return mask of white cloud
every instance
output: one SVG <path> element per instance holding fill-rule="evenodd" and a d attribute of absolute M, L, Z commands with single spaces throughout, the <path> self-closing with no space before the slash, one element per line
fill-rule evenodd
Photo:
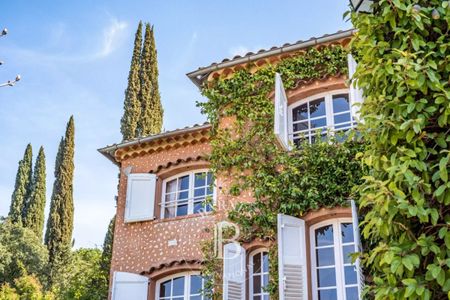
<path fill-rule="evenodd" d="M 120 44 L 124 37 L 123 34 L 128 25 L 126 22 L 117 20 L 116 18 L 112 18 L 110 23 L 108 27 L 104 29 L 103 36 L 103 42 L 100 51 L 95 55 L 98 57 L 103 57 L 107 56 L 113 52 Z"/>

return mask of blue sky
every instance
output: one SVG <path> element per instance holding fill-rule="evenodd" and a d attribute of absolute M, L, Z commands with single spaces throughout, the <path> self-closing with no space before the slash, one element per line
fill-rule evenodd
<path fill-rule="evenodd" d="M 194 104 L 201 98 L 198 90 L 184 74 L 188 72 L 235 55 L 351 28 L 351 24 L 343 21 L 342 16 L 347 9 L 347 0 L 247 1 L 121 1 L 101 0 L 55 1 L 43 0 L 38 1 L 4 1 L 0 11 L 0 28 L 7 27 L 10 34 L 0 39 L 0 59 L 6 63 L 0 67 L 0 82 L 14 78 L 17 73 L 22 74 L 22 81 L 13 88 L 0 88 L 0 144 L 2 148 L 0 163 L 0 215 L 7 215 L 17 167 L 27 143 L 32 142 L 35 157 L 41 144 L 45 147 L 47 158 L 47 193 L 49 202 L 53 180 L 54 161 L 58 143 L 70 116 L 74 114 L 76 127 L 76 142 L 74 191 L 75 211 L 74 237 L 76 247 L 92 247 L 101 245 L 110 218 L 114 215 L 118 168 L 96 151 L 100 147 L 120 141 L 120 120 L 135 30 L 139 19 L 154 24 L 160 74 L 159 81 L 164 113 L 164 129 L 169 130 L 206 121 Z"/>

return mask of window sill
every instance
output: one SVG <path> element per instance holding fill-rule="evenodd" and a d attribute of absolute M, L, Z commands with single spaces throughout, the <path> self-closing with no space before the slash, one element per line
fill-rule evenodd
<path fill-rule="evenodd" d="M 173 218 L 156 219 L 152 221 L 156 224 L 170 222 L 174 222 L 182 220 L 198 218 L 204 217 L 208 217 L 212 216 L 214 212 L 212 211 L 204 213 L 199 213 L 182 216 L 172 217 Z"/>

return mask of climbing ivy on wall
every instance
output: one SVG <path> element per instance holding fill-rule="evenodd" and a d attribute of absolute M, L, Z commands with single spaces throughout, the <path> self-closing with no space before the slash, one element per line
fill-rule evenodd
<path fill-rule="evenodd" d="M 445 299 L 450 296 L 450 184 L 448 176 L 450 156 L 450 62 L 450 39 L 449 34 L 450 6 L 449 1 L 435 0 L 376 0 L 372 14 L 353 14 L 352 20 L 358 31 L 352 43 L 352 48 L 359 53 L 358 66 L 355 76 L 364 91 L 365 99 L 361 114 L 365 121 L 362 125 L 362 134 L 368 145 L 362 159 L 371 170 L 360 189 L 362 206 L 368 211 L 363 224 L 363 235 L 374 243 L 363 259 L 373 282 L 368 287 L 367 294 L 378 299 Z"/>
<path fill-rule="evenodd" d="M 237 71 L 231 78 L 217 79 L 204 87 L 203 94 L 209 101 L 198 104 L 207 116 L 212 125 L 212 151 L 210 159 L 212 170 L 217 174 L 223 173 L 232 178 L 232 185 L 226 193 L 237 197 L 244 191 L 250 191 L 255 199 L 253 203 L 240 203 L 228 213 L 228 219 L 241 227 L 241 241 L 249 241 L 256 238 L 270 241 L 272 246 L 269 254 L 271 263 L 269 291 L 273 300 L 278 298 L 276 231 L 277 214 L 282 213 L 299 217 L 309 211 L 324 207 L 345 206 L 352 195 L 352 188 L 361 182 L 362 170 L 360 162 L 355 160 L 356 154 L 364 149 L 365 145 L 350 138 L 338 144 L 332 136 L 329 141 L 321 142 L 312 145 L 306 144 L 289 152 L 278 147 L 273 131 L 274 104 L 271 96 L 275 84 L 274 80 L 276 71 L 281 75 L 286 89 L 291 89 L 301 84 L 331 76 L 347 74 L 347 51 L 341 45 L 331 45 L 319 49 L 311 48 L 300 54 L 283 60 L 275 65 L 269 64 L 252 73 L 253 66 Z M 205 262 L 204 274 L 212 280 L 206 285 L 213 288 L 213 283 L 221 283 L 221 267 L 222 261 L 213 256 L 211 241 L 204 244 Z M 218 123 L 226 118 L 233 120 L 233 126 L 225 128 Z M 220 299 L 220 286 L 216 286 L 214 293 L 215 298 Z"/>

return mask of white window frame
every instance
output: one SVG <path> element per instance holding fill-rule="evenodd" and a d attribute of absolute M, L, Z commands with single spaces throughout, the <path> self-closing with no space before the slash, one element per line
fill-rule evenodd
<path fill-rule="evenodd" d="M 343 223 L 350 223 L 353 227 L 353 222 L 352 218 L 337 218 L 329 220 L 323 221 L 310 227 L 309 235 L 310 239 L 311 267 L 312 291 L 313 291 L 312 300 L 318 300 L 318 284 L 316 259 L 315 230 L 321 227 L 329 225 L 333 225 L 333 231 L 334 249 L 336 280 L 337 300 L 346 300 L 345 288 L 356 287 L 358 290 L 358 299 L 362 300 L 359 291 L 359 282 L 361 277 L 359 273 L 358 263 L 350 264 L 343 264 L 343 253 L 342 248 L 346 245 L 350 245 L 353 243 L 342 243 L 341 229 L 340 225 Z M 345 286 L 345 276 L 344 267 L 349 265 L 354 265 L 356 270 L 357 283 Z M 355 252 L 357 252 L 356 243 L 357 238 L 354 236 L 353 244 L 355 247 Z"/>
<path fill-rule="evenodd" d="M 325 114 L 327 126 L 313 129 L 315 130 L 324 129 L 329 130 L 331 135 L 337 132 L 350 129 L 354 127 L 355 119 L 354 113 L 352 110 L 352 104 L 350 97 L 350 91 L 347 87 L 347 89 L 342 89 L 334 90 L 316 94 L 313 95 L 295 102 L 288 107 L 288 133 L 290 142 L 294 143 L 293 114 L 293 110 L 301 105 L 305 104 L 305 103 L 323 98 L 325 99 Z M 349 101 L 349 110 L 344 112 L 337 113 L 340 114 L 350 113 L 351 119 L 350 125 L 347 127 L 340 128 L 337 130 L 334 129 L 335 124 L 334 123 L 333 98 L 333 96 L 340 94 L 347 94 Z M 314 131 L 309 132 L 305 131 L 305 139 L 306 137 L 311 144 L 311 137 L 316 135 Z M 312 120 L 323 118 L 323 116 L 319 117 L 313 118 Z M 307 122 L 311 122 L 311 118 L 310 117 Z"/>
<path fill-rule="evenodd" d="M 160 205 L 161 211 L 161 218 L 164 219 L 173 218 L 171 217 L 166 217 L 165 215 L 166 201 L 165 203 L 166 193 L 166 188 L 167 182 L 177 178 L 182 177 L 189 174 L 189 179 L 188 202 L 188 211 L 187 215 L 181 216 L 174 216 L 177 217 L 184 217 L 189 215 L 193 215 L 194 205 L 194 181 L 196 173 L 203 173 L 208 172 L 212 173 L 210 169 L 196 169 L 192 170 L 175 174 L 175 175 L 167 178 L 163 180 L 162 187 L 162 192 Z M 212 202 L 212 206 L 215 206 L 216 202 L 216 179 L 214 179 L 213 188 Z"/>
<path fill-rule="evenodd" d="M 254 272 L 254 270 L 253 265 L 254 267 L 253 260 L 254 256 L 262 253 L 263 252 L 267 252 L 268 255 L 270 251 L 266 248 L 259 248 L 249 254 L 249 271 L 248 275 L 249 285 L 249 299 L 254 299 L 253 280 Z M 256 296 L 264 296 L 266 295 L 270 297 L 270 296 L 269 292 L 266 292 L 262 290 L 260 294 Z M 258 275 L 261 275 L 261 281 L 263 278 L 265 274 L 266 274 L 261 268 L 261 273 L 258 273 Z M 270 271 L 266 273 L 268 274 L 266 275 L 269 275 L 269 281 L 270 279 Z M 261 282 L 261 287 L 262 289 L 263 282 L 262 280 Z M 270 267 L 270 260 L 269 262 L 269 269 Z"/>
<path fill-rule="evenodd" d="M 160 287 L 161 283 L 180 277 L 184 277 L 185 282 L 184 287 L 184 292 L 183 299 L 185 300 L 189 300 L 191 295 L 190 293 L 191 281 L 191 277 L 192 275 L 196 275 L 201 277 L 201 273 L 198 271 L 189 271 L 187 272 L 182 272 L 174 274 L 171 275 L 163 278 L 156 281 L 155 295 L 154 299 L 159 300 L 160 298 Z M 202 299 L 206 299 L 205 295 L 200 294 L 196 294 L 191 296 L 201 296 Z M 204 288 L 204 284 L 205 280 L 206 279 L 202 278 L 202 288 Z M 173 284 L 172 282 L 171 288 L 173 289 Z"/>

